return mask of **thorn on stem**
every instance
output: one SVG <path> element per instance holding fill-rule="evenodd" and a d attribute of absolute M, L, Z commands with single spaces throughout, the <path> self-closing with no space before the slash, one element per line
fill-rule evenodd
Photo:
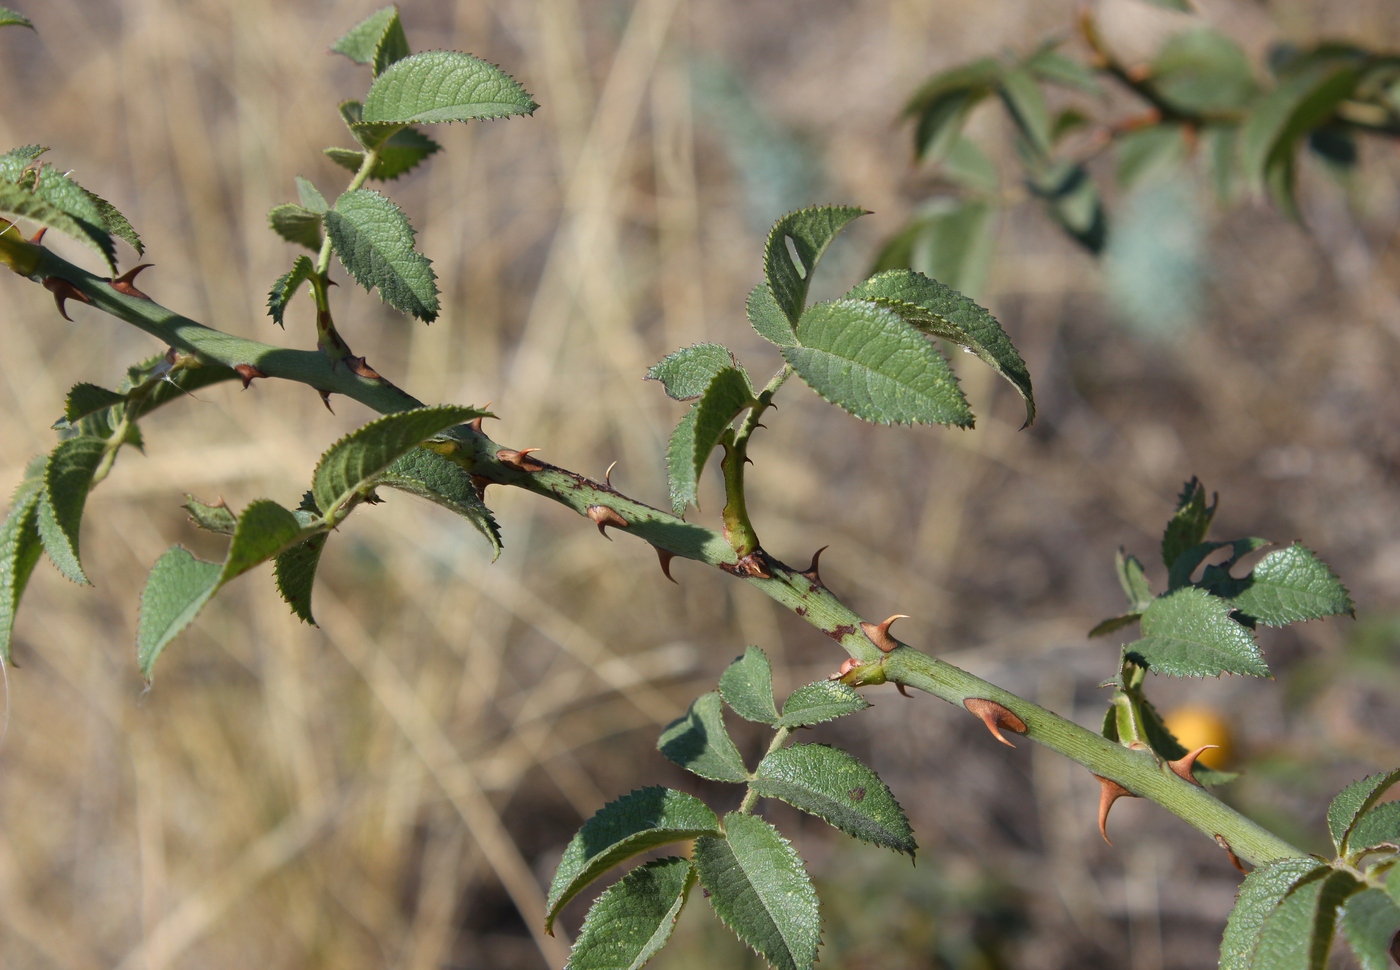
<path fill-rule="evenodd" d="M 1106 832 L 1106 823 L 1111 808 L 1119 797 L 1138 797 L 1118 783 L 1101 776 L 1095 775 L 1093 777 L 1100 783 L 1101 789 L 1098 822 L 1101 835 L 1108 844 L 1113 845 Z"/>
<path fill-rule="evenodd" d="M 153 264 L 143 264 L 135 266 L 120 276 L 110 281 L 112 288 L 125 295 L 150 300 L 149 296 L 135 287 L 134 282 L 136 276 L 146 268 L 150 268 Z"/>
<path fill-rule="evenodd" d="M 899 693 L 904 697 L 912 699 L 912 695 L 909 694 L 905 686 L 902 682 L 896 681 L 895 685 Z"/>
<path fill-rule="evenodd" d="M 492 480 L 485 476 L 479 475 L 471 475 L 470 477 L 473 485 L 476 489 L 479 496 L 484 500 L 487 485 L 493 484 Z"/>
<path fill-rule="evenodd" d="M 92 303 L 91 298 L 80 290 L 70 281 L 57 277 L 51 276 L 45 278 L 42 283 L 44 287 L 54 294 L 56 305 L 64 319 L 72 322 L 66 311 L 66 300 L 70 298 L 86 303 Z"/>
<path fill-rule="evenodd" d="M 600 534 L 611 541 L 605 530 L 609 526 L 620 528 L 628 528 L 630 524 L 622 515 L 615 510 L 601 505 L 590 505 L 587 509 L 587 515 L 597 526 Z"/>
<path fill-rule="evenodd" d="M 966 709 L 981 719 L 993 736 L 1002 743 L 1014 748 L 1014 744 L 1006 739 L 1002 733 L 1002 728 L 1023 735 L 1028 729 L 1026 724 L 1021 718 L 1004 706 L 996 702 L 980 698 L 966 698 L 963 703 Z"/>
<path fill-rule="evenodd" d="M 478 417 L 467 422 L 467 426 L 473 431 L 479 434 L 483 433 L 482 427 L 483 417 Z"/>
<path fill-rule="evenodd" d="M 40 226 L 28 241 L 34 245 L 40 245 L 47 231 L 48 227 L 46 226 Z"/>
<path fill-rule="evenodd" d="M 510 449 L 500 449 L 496 454 L 496 459 L 502 464 L 519 471 L 530 472 L 542 471 L 545 467 L 543 463 L 528 457 L 531 453 L 540 451 L 540 448 L 527 448 L 518 451 Z"/>
<path fill-rule="evenodd" d="M 1219 745 L 1208 744 L 1197 748 L 1177 760 L 1166 762 L 1172 771 L 1183 779 L 1199 786 L 1200 782 L 1194 777 L 1193 772 L 1194 764 L 1204 751 L 1218 748 Z"/>
<path fill-rule="evenodd" d="M 612 488 L 610 478 L 612 472 L 618 463 L 616 460 L 610 464 L 605 472 L 605 479 L 604 483 L 606 487 L 610 489 Z"/>
<path fill-rule="evenodd" d="M 265 378 L 266 374 L 256 367 L 249 364 L 239 364 L 234 367 L 235 372 L 238 374 L 242 381 L 243 389 L 246 390 L 254 379 L 259 378 Z"/>
<path fill-rule="evenodd" d="M 318 392 L 326 408 L 330 413 L 335 414 L 330 404 L 330 399 L 331 391 L 327 390 L 318 389 Z"/>
<path fill-rule="evenodd" d="M 670 572 L 670 566 L 671 562 L 674 558 L 674 553 L 659 547 L 654 547 L 657 553 L 663 573 L 672 583 L 679 585 Z"/>
<path fill-rule="evenodd" d="M 810 565 L 805 569 L 800 574 L 818 586 L 824 586 L 819 573 L 819 561 L 821 554 L 830 546 L 823 546 L 814 553 Z"/>
<path fill-rule="evenodd" d="M 1227 853 L 1233 866 L 1242 873 L 1246 871 L 1240 860 L 1225 837 L 1219 834 L 1215 834 L 1214 839 Z M 1399 934 L 1396 939 L 1400 939 Z"/>
<path fill-rule="evenodd" d="M 897 614 L 891 616 L 878 625 L 863 621 L 860 625 L 863 631 L 873 644 L 883 652 L 888 653 L 897 648 L 900 643 L 889 634 L 889 628 L 895 620 L 908 617 L 907 615 Z"/>
<path fill-rule="evenodd" d="M 349 369 L 358 376 L 371 380 L 380 380 L 381 376 L 368 365 L 365 357 L 346 356 L 345 361 Z"/>

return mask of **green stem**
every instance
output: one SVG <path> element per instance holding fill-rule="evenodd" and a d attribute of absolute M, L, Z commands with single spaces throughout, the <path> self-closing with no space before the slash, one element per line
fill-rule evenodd
<path fill-rule="evenodd" d="M 785 727 L 779 727 L 776 732 L 766 752 L 764 757 L 780 749 L 792 732 L 793 728 Z M 759 797 L 759 793 L 750 785 L 747 789 L 745 796 L 738 810 L 742 814 L 750 814 Z"/>
<path fill-rule="evenodd" d="M 815 578 L 767 556 L 768 576 L 754 575 L 737 569 L 738 555 L 723 535 L 627 497 L 580 474 L 542 462 L 502 462 L 495 457 L 501 446 L 465 425 L 452 432 L 458 447 L 453 458 L 487 482 L 523 488 L 587 516 L 592 505 L 612 510 L 626 521 L 625 531 L 674 556 L 705 563 L 737 575 L 836 641 L 858 663 L 864 684 L 889 680 L 923 690 L 959 706 L 967 698 L 985 698 L 1004 705 L 1028 724 L 1028 737 L 1170 810 L 1211 837 L 1221 836 L 1239 857 L 1257 865 L 1275 858 L 1307 855 L 1161 766 L 1146 752 L 1129 750 L 973 675 L 903 645 L 886 655 L 861 631 L 861 618 Z M 284 379 L 345 395 L 383 414 L 423 406 L 419 401 L 382 378 L 364 378 L 343 367 L 336 367 L 320 352 L 283 349 L 213 330 L 150 301 L 119 293 L 106 281 L 38 246 L 0 234 L 0 260 L 37 282 L 51 276 L 65 279 L 90 298 L 92 306 L 146 331 L 170 346 L 228 367 L 251 363 L 266 377 Z M 782 383 L 777 377 L 765 393 Z"/>
<path fill-rule="evenodd" d="M 786 362 L 760 393 L 733 439 L 724 443 L 725 455 L 720 465 L 725 482 L 726 504 L 722 513 L 725 534 L 738 557 L 742 559 L 756 552 L 761 546 L 747 511 L 744 481 L 744 472 L 747 461 L 747 447 L 752 434 L 759 427 L 761 415 L 771 406 L 772 399 L 791 373 L 791 367 Z"/>
<path fill-rule="evenodd" d="M 318 349 L 334 363 L 352 355 L 350 348 L 336 330 L 329 304 L 329 268 L 332 251 L 331 236 L 326 232 L 317 258 L 315 278 L 311 280 L 311 288 L 317 311 L 317 337 Z M 378 150 L 374 149 L 365 152 L 360 166 L 345 190 L 346 193 L 362 188 L 379 159 Z"/>
<path fill-rule="evenodd" d="M 361 165 L 344 191 L 347 193 L 362 188 L 379 159 L 378 149 L 370 149 L 365 151 Z M 323 241 L 316 265 L 316 273 L 325 281 L 328 270 L 333 247 L 328 233 Z"/>

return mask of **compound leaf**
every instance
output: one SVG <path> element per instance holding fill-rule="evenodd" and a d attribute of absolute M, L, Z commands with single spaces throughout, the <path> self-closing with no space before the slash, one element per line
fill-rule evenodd
<path fill-rule="evenodd" d="M 1167 525 L 1162 542 L 1162 556 L 1165 567 L 1171 570 L 1180 556 L 1203 543 L 1217 508 L 1218 500 L 1210 506 L 1205 505 L 1205 489 L 1194 476 L 1184 486 L 1178 500 L 1177 509 Z"/>
<path fill-rule="evenodd" d="M 861 419 L 880 424 L 938 424 L 972 427 L 973 415 L 946 361 L 930 341 L 892 310 L 863 301 L 841 300 L 815 305 L 803 315 L 797 331 L 801 346 L 781 348 L 784 356 L 806 383 L 825 399 Z"/>
<path fill-rule="evenodd" d="M 438 454 L 422 447 L 411 450 L 396 460 L 378 480 L 377 484 L 407 492 L 428 500 L 467 519 L 489 543 L 493 551 L 493 559 L 498 557 L 503 549 L 499 526 L 463 467 Z"/>
<path fill-rule="evenodd" d="M 162 555 L 153 566 L 142 593 L 138 625 L 137 648 L 138 665 L 143 675 L 150 679 L 153 665 L 167 644 L 191 622 L 216 591 L 222 568 L 220 564 L 199 560 L 181 546 L 175 546 Z"/>
<path fill-rule="evenodd" d="M 1328 827 L 1339 857 L 1348 854 L 1349 836 L 1358 819 L 1370 809 L 1386 791 L 1400 780 L 1400 768 L 1392 771 L 1367 776 L 1348 785 L 1333 799 L 1328 811 Z"/>
<path fill-rule="evenodd" d="M 310 281 L 315 274 L 315 266 L 307 255 L 299 255 L 295 262 L 292 269 L 275 281 L 268 297 L 268 312 L 278 326 L 285 326 L 284 319 L 287 306 L 303 282 Z"/>
<path fill-rule="evenodd" d="M 89 584 L 79 562 L 79 532 L 86 500 L 94 475 L 107 449 L 107 443 L 99 438 L 80 436 L 61 442 L 50 455 L 44 470 L 43 487 L 38 506 L 37 523 L 44 547 L 55 566 L 71 581 L 84 585 Z"/>
<path fill-rule="evenodd" d="M 291 547 L 304 537 L 303 525 L 294 513 L 273 501 L 264 499 L 251 502 L 238 518 L 228 553 L 219 575 L 220 586 Z"/>
<path fill-rule="evenodd" d="M 796 345 L 797 340 L 792 324 L 778 305 L 770 287 L 764 282 L 756 285 L 751 292 L 746 303 L 747 316 L 754 330 L 765 339 L 781 347 Z"/>
<path fill-rule="evenodd" d="M 300 205 L 287 203 L 276 206 L 270 210 L 268 218 L 270 227 L 286 241 L 302 246 L 318 253 L 322 245 L 322 218 L 320 214 Z"/>
<path fill-rule="evenodd" d="M 1393 970 L 1392 956 L 1400 930 L 1400 910 L 1384 891 L 1377 889 L 1365 889 L 1350 898 L 1344 905 L 1341 915 L 1341 926 L 1348 943 L 1364 970 Z"/>
<path fill-rule="evenodd" d="M 370 65 L 375 76 L 379 75 L 387 66 L 409 55 L 410 51 L 397 8 L 391 5 L 373 13 L 332 44 L 331 51 L 342 54 L 356 63 Z"/>
<path fill-rule="evenodd" d="M 1145 575 L 1145 570 L 1142 564 L 1135 556 L 1128 554 L 1120 547 L 1115 556 L 1115 567 L 1120 583 L 1130 607 L 1135 611 L 1144 611 L 1154 598 L 1150 585 Z"/>
<path fill-rule="evenodd" d="M 820 922 L 817 896 L 800 859 L 789 843 L 769 823 L 752 815 L 731 813 L 724 818 L 726 838 L 701 837 L 695 844 L 694 859 L 702 886 L 708 891 L 711 906 L 727 927 L 778 970 L 811 970 L 820 940 Z"/>
<path fill-rule="evenodd" d="M 764 259 L 766 280 L 776 303 L 791 324 L 796 325 L 803 314 L 812 275 L 819 261 L 837 234 L 854 219 L 865 214 L 865 210 L 847 206 L 824 206 L 797 210 L 782 217 L 773 225 L 767 240 Z"/>
<path fill-rule="evenodd" d="M 781 715 L 773 724 L 779 728 L 799 728 L 822 723 L 863 710 L 871 706 L 855 689 L 838 681 L 824 681 L 815 682 L 799 688 L 789 695 L 784 704 Z"/>
<path fill-rule="evenodd" d="M 1261 970 L 1324 970 L 1335 931 L 1337 912 L 1340 905 L 1362 886 L 1348 873 L 1334 869 L 1328 873 L 1298 883 L 1268 915 L 1260 928 L 1253 965 Z"/>
<path fill-rule="evenodd" d="M 374 80 L 363 105 L 362 119 L 365 124 L 386 123 L 401 125 L 423 123 L 441 123 L 532 114 L 538 106 L 520 84 L 496 66 L 467 54 L 450 51 L 430 51 L 406 57 L 389 66 Z"/>
<path fill-rule="evenodd" d="M 436 318 L 439 307 L 436 277 L 429 260 L 415 250 L 413 229 L 404 213 L 389 199 L 372 190 L 358 189 L 342 194 L 334 208 L 324 214 L 325 225 L 336 253 L 343 265 L 367 291 L 378 287 L 382 299 L 401 311 L 428 322 Z"/>
<path fill-rule="evenodd" d="M 1033 193 L 1044 201 L 1047 213 L 1069 236 L 1090 252 L 1096 254 L 1102 251 L 1107 238 L 1107 221 L 1102 199 L 1093 179 L 1083 164 L 1066 161 L 1049 164 L 1042 161 L 1032 167 L 1026 183 Z"/>
<path fill-rule="evenodd" d="M 110 268 L 115 272 L 115 248 L 102 206 L 96 196 L 50 164 L 44 164 L 38 171 L 32 190 L 36 196 L 61 210 L 77 224 L 82 232 L 74 237 L 89 245 L 102 255 Z M 54 226 L 63 231 L 62 227 Z"/>
<path fill-rule="evenodd" d="M 665 727 L 658 740 L 658 750 L 670 760 L 696 775 L 710 780 L 741 783 L 748 781 L 748 773 L 738 751 L 724 726 L 720 694 L 715 690 L 702 695 L 693 702 L 685 715 Z"/>
<path fill-rule="evenodd" d="M 365 425 L 336 442 L 321 457 L 314 473 L 312 490 L 316 506 L 328 520 L 336 515 L 344 504 L 358 493 L 372 486 L 374 479 L 399 458 L 424 441 L 478 416 L 490 417 L 489 412 L 474 408 L 457 406 L 438 406 L 399 412 L 387 415 Z"/>
<path fill-rule="evenodd" d="M 567 846 L 556 870 L 547 901 L 546 931 L 550 931 L 558 914 L 578 893 L 604 873 L 625 860 L 663 845 L 707 835 L 722 837 L 718 818 L 703 802 L 691 795 L 660 787 L 648 787 L 636 790 L 606 805 L 587 821 Z"/>
<path fill-rule="evenodd" d="M 771 664 L 765 653 L 756 646 L 749 646 L 744 654 L 729 665 L 722 675 L 719 684 L 719 691 L 724 701 L 745 720 L 763 723 L 772 723 L 779 717 L 773 691 Z"/>
<path fill-rule="evenodd" d="M 1354 606 L 1347 589 L 1325 563 L 1305 546 L 1295 543 L 1285 548 L 1269 553 L 1258 563 L 1246 578 L 1233 579 L 1226 568 L 1209 566 L 1201 584 L 1217 595 L 1227 598 L 1234 609 L 1269 626 L 1283 626 L 1290 623 L 1339 615 L 1354 615 Z"/>
<path fill-rule="evenodd" d="M 0 663 L 9 663 L 14 620 L 20 600 L 43 549 L 37 525 L 37 511 L 42 489 L 43 457 L 32 462 L 13 497 L 10 511 L 0 529 Z"/>
<path fill-rule="evenodd" d="M 701 396 L 715 376 L 723 369 L 739 367 L 731 351 L 717 343 L 700 343 L 673 352 L 648 370 L 645 379 L 661 382 L 667 395 L 676 400 L 691 400 Z"/>
<path fill-rule="evenodd" d="M 566 970 L 638 970 L 666 945 L 696 878 L 695 870 L 689 859 L 669 857 L 650 862 L 634 870 L 600 896 L 591 907 L 572 950 Z"/>
<path fill-rule="evenodd" d="M 1348 842 L 1348 853 L 1354 855 L 1364 851 L 1384 846 L 1390 846 L 1400 849 L 1400 802 L 1392 801 L 1374 806 L 1357 820 L 1349 835 Z"/>
<path fill-rule="evenodd" d="M 1190 677 L 1216 676 L 1227 673 L 1266 677 L 1271 676 L 1251 631 L 1231 618 L 1229 604 L 1196 587 L 1186 587 L 1156 598 L 1143 614 L 1141 620 L 1142 638 L 1124 647 L 1128 657 L 1158 673 Z"/>
<path fill-rule="evenodd" d="M 801 744 L 768 753 L 758 766 L 750 786 L 762 796 L 774 797 L 820 818 L 854 838 L 912 855 L 917 847 L 906 816 L 888 788 L 872 770 L 846 751 L 820 744 Z"/>
<path fill-rule="evenodd" d="M 378 158 L 369 175 L 370 180 L 393 181 L 413 169 L 423 161 L 441 149 L 437 142 L 412 128 L 401 128 L 378 145 Z M 323 151 L 332 161 L 353 172 L 358 172 L 364 158 L 364 152 L 339 148 L 328 148 Z"/>
<path fill-rule="evenodd" d="M 1287 894 L 1305 878 L 1323 876 L 1328 867 L 1310 858 L 1286 858 L 1265 863 L 1249 873 L 1237 893 L 1235 905 L 1229 916 L 1221 946 L 1219 970 L 1251 970 L 1262 925 Z"/>

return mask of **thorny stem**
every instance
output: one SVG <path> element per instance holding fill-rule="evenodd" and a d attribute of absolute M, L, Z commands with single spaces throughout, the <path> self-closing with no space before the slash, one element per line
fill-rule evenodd
<path fill-rule="evenodd" d="M 1164 807 L 1212 838 L 1220 836 L 1240 858 L 1257 865 L 1278 858 L 1307 855 L 1161 765 L 1147 752 L 1128 749 L 967 672 L 902 644 L 886 655 L 860 630 L 861 618 L 820 582 L 768 555 L 769 576 L 743 574 L 743 579 L 839 643 L 858 664 L 846 678 L 857 686 L 892 681 L 925 691 L 959 706 L 968 698 L 985 698 L 1007 707 L 1029 726 L 1025 736 Z M 119 293 L 107 281 L 38 246 L 0 234 L 0 261 L 36 282 L 52 276 L 66 280 L 92 300 L 91 305 L 145 331 L 172 347 L 228 367 L 250 363 L 266 375 L 345 395 L 382 414 L 423 406 L 418 400 L 380 377 L 366 378 L 343 367 L 336 368 L 321 352 L 283 349 L 216 331 L 148 300 Z M 629 498 L 578 473 L 541 462 L 516 467 L 496 459 L 501 446 L 465 425 L 451 432 L 458 449 L 452 457 L 486 482 L 523 488 L 586 516 L 591 505 L 616 511 L 629 524 L 621 529 L 672 555 L 723 568 L 736 566 L 738 557 L 723 535 Z"/>
<path fill-rule="evenodd" d="M 776 732 L 764 756 L 779 750 L 794 730 L 788 727 L 779 727 Z M 760 795 L 750 784 L 737 812 L 743 814 L 750 814 Z"/>
<path fill-rule="evenodd" d="M 791 366 L 785 363 L 760 393 L 732 441 L 724 442 L 725 454 L 721 466 L 725 484 L 726 504 L 722 512 L 725 534 L 735 552 L 741 559 L 752 554 L 761 547 L 747 511 L 744 483 L 744 469 L 747 462 L 747 446 L 752 434 L 759 426 L 761 416 L 771 405 L 773 397 L 791 373 Z"/>

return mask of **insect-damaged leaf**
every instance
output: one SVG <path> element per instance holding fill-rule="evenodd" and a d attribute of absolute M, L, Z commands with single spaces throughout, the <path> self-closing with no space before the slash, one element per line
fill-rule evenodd
<path fill-rule="evenodd" d="M 739 367 L 730 350 L 717 343 L 700 343 L 673 352 L 648 370 L 646 379 L 661 382 L 667 395 L 676 400 L 690 400 L 701 396 L 715 376 L 723 369 Z"/>
<path fill-rule="evenodd" d="M 382 299 L 401 311 L 428 322 L 436 318 L 439 307 L 436 277 L 429 260 L 414 249 L 414 231 L 403 212 L 385 196 L 371 190 L 359 189 L 343 194 L 323 218 L 334 249 L 342 264 L 367 291 L 378 287 Z"/>
<path fill-rule="evenodd" d="M 1341 918 L 1341 927 L 1349 945 L 1364 970 L 1393 970 L 1395 963 L 1392 956 L 1400 927 L 1400 909 L 1383 890 L 1368 888 L 1354 895 L 1343 906 Z"/>
<path fill-rule="evenodd" d="M 396 6 L 392 5 L 381 9 L 370 15 L 333 43 L 330 49 L 347 57 L 356 63 L 372 66 L 373 75 L 377 76 L 389 65 L 410 55 L 410 50 Z"/>
<path fill-rule="evenodd" d="M 792 325 L 796 325 L 803 314 L 812 275 L 819 261 L 837 234 L 852 221 L 865 213 L 863 209 L 841 206 L 824 206 L 798 210 L 780 218 L 770 230 L 764 256 L 766 281 L 777 304 Z"/>
<path fill-rule="evenodd" d="M 42 479 L 45 460 L 41 457 L 31 462 L 24 479 L 14 494 L 9 513 L 0 528 L 0 663 L 9 663 L 14 620 L 20 600 L 42 552 L 42 542 L 38 531 L 37 511 L 42 489 Z"/>
<path fill-rule="evenodd" d="M 303 246 L 314 252 L 318 252 L 322 245 L 322 215 L 300 205 L 287 203 L 276 206 L 270 210 L 268 218 L 270 227 L 286 241 Z"/>
<path fill-rule="evenodd" d="M 1338 855 L 1343 856 L 1348 853 L 1349 836 L 1358 819 L 1375 804 L 1388 789 L 1400 781 L 1400 768 L 1392 771 L 1367 776 L 1352 783 L 1342 790 L 1333 800 L 1328 811 L 1328 827 Z"/>
<path fill-rule="evenodd" d="M 724 820 L 727 838 L 701 837 L 696 843 L 693 858 L 715 914 L 741 939 L 778 970 L 808 970 L 814 962 L 820 939 L 820 922 L 817 896 L 801 860 L 788 842 L 769 823 L 752 815 L 729 813 Z"/>
<path fill-rule="evenodd" d="M 801 346 L 781 348 L 784 356 L 803 380 L 825 399 L 861 419 L 880 424 L 939 424 L 972 427 L 973 415 L 946 361 L 931 342 L 893 310 L 862 301 L 841 300 L 815 305 L 803 315 L 797 333 Z"/>
<path fill-rule="evenodd" d="M 871 769 L 844 750 L 818 744 L 800 744 L 770 752 L 758 765 L 751 787 L 761 795 L 779 799 L 820 818 L 854 838 L 912 855 L 917 847 L 906 816 L 888 788 Z"/>
<path fill-rule="evenodd" d="M 386 68 L 374 81 L 364 102 L 362 117 L 365 124 L 385 123 L 398 125 L 453 122 L 531 114 L 538 106 L 520 84 L 496 66 L 467 54 L 450 51 L 429 51 L 404 58 Z"/>
<path fill-rule="evenodd" d="M 1229 604 L 1195 587 L 1186 587 L 1156 598 L 1143 614 L 1141 620 L 1143 638 L 1125 646 L 1126 656 L 1158 673 L 1189 677 L 1217 676 L 1228 673 L 1265 677 L 1271 676 L 1251 631 L 1231 618 Z"/>
<path fill-rule="evenodd" d="M 396 179 L 410 171 L 441 148 L 437 142 L 412 128 L 402 128 L 378 144 L 378 158 L 369 175 L 369 179 L 387 181 Z M 326 148 L 323 152 L 340 166 L 357 173 L 363 162 L 364 152 L 339 148 Z"/>
<path fill-rule="evenodd" d="M 743 655 L 728 666 L 722 675 L 719 684 L 719 692 L 726 703 L 738 714 L 746 720 L 769 724 L 779 718 L 774 696 L 771 665 L 765 653 L 755 646 L 750 646 Z"/>
<path fill-rule="evenodd" d="M 484 503 L 469 475 L 463 468 L 442 456 L 423 448 L 414 448 L 394 462 L 378 480 L 378 484 L 410 493 L 426 499 L 467 519 L 489 543 L 493 551 L 493 558 L 499 557 L 502 547 L 500 530 L 490 510 Z"/>
<path fill-rule="evenodd" d="M 312 279 L 315 274 L 315 266 L 307 255 L 300 255 L 294 263 L 293 268 L 275 281 L 268 297 L 268 312 L 278 326 L 285 326 L 284 319 L 287 306 L 302 284 Z"/>
<path fill-rule="evenodd" d="M 743 783 L 748 780 L 748 773 L 739 754 L 724 725 L 720 694 L 715 690 L 702 695 L 693 702 L 685 715 L 665 727 L 658 740 L 658 749 L 665 757 L 689 771 L 709 780 Z"/>
<path fill-rule="evenodd" d="M 1354 615 L 1354 606 L 1347 589 L 1325 563 L 1305 546 L 1295 543 L 1285 548 L 1268 553 L 1243 580 L 1233 578 L 1226 567 L 1208 566 L 1200 584 L 1211 592 L 1228 600 L 1232 608 L 1269 626 L 1283 626 L 1290 623 L 1340 615 Z"/>
<path fill-rule="evenodd" d="M 863 710 L 871 706 L 855 689 L 838 681 L 816 681 L 799 688 L 786 699 L 780 716 L 773 725 L 779 728 L 794 728 L 810 726 Z"/>
<path fill-rule="evenodd" d="M 1265 920 L 1287 894 L 1304 878 L 1324 875 L 1328 867 L 1311 858 L 1287 858 L 1265 863 L 1251 872 L 1240 887 L 1222 939 L 1219 970 L 1251 970 L 1260 930 Z"/>
<path fill-rule="evenodd" d="M 1338 870 L 1329 870 L 1321 875 L 1306 878 L 1291 890 L 1265 918 L 1260 929 L 1252 966 L 1260 970 L 1324 970 L 1336 927 L 1337 910 L 1346 899 L 1362 887 L 1350 873 Z"/>
<path fill-rule="evenodd" d="M 641 967 L 666 945 L 697 876 L 692 863 L 685 858 L 669 857 L 638 867 L 600 896 L 591 907 L 570 954 L 567 970 L 633 970 Z"/>
<path fill-rule="evenodd" d="M 692 795 L 660 787 L 649 787 L 634 791 L 606 805 L 587 821 L 567 846 L 555 873 L 547 901 L 546 930 L 550 930 L 560 910 L 590 883 L 619 863 L 660 846 L 705 835 L 721 836 L 718 818 L 706 805 Z"/>
<path fill-rule="evenodd" d="M 87 495 L 95 473 L 107 449 L 107 442 L 99 438 L 80 436 L 61 442 L 50 455 L 44 470 L 43 485 L 38 507 L 38 529 L 50 559 L 62 574 L 77 584 L 89 584 L 79 562 L 79 532 Z"/>

